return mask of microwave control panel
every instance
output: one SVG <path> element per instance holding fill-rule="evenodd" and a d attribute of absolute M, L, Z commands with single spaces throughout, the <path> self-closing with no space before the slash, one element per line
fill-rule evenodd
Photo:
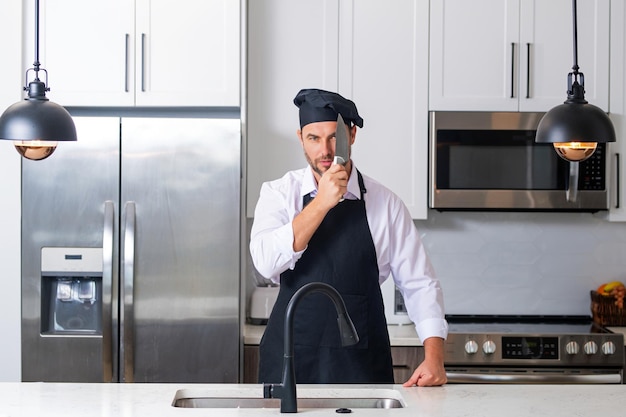
<path fill-rule="evenodd" d="M 605 159 L 604 155 L 605 151 L 605 144 L 599 143 L 595 152 L 586 160 L 579 163 L 579 190 L 605 190 Z"/>

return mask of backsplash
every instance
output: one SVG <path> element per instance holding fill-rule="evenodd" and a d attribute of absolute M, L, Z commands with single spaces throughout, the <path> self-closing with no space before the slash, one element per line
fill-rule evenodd
<path fill-rule="evenodd" d="M 580 213 L 494 212 L 438 212 L 431 209 L 428 220 L 415 221 L 443 288 L 447 314 L 498 314 L 591 315 L 589 291 L 608 281 L 619 280 L 626 282 L 626 223 L 609 222 L 601 218 L 601 214 Z M 254 270 L 248 253 L 246 289 L 247 299 L 255 285 L 261 284 L 263 280 Z M 248 219 L 247 232 L 248 237 L 253 219 Z"/>
<path fill-rule="evenodd" d="M 428 220 L 415 221 L 444 290 L 446 314 L 556 314 L 591 315 L 589 291 L 608 281 L 619 280 L 626 282 L 626 223 L 611 223 L 591 213 L 574 213 L 444 212 L 430 211 Z"/>

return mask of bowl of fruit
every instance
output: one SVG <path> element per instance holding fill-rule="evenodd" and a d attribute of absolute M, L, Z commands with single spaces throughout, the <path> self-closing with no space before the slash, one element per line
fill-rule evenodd
<path fill-rule="evenodd" d="M 597 289 L 590 292 L 591 296 L 591 309 L 594 322 L 602 326 L 622 326 L 626 325 L 626 311 L 624 308 L 624 300 L 626 293 L 626 286 L 620 281 L 613 281 L 600 285 Z"/>

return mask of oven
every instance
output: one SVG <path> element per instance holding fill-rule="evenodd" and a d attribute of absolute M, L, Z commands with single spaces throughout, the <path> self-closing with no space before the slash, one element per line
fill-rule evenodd
<path fill-rule="evenodd" d="M 445 344 L 444 362 L 449 383 L 486 383 L 551 384 L 623 384 L 624 354 L 624 335 L 614 333 L 593 323 L 589 316 L 497 316 L 451 315 L 447 317 L 449 325 L 449 334 Z"/>

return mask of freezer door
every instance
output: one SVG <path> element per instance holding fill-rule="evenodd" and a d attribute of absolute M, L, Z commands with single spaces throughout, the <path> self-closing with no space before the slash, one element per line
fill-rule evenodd
<path fill-rule="evenodd" d="M 22 160 L 22 377 L 23 381 L 108 382 L 117 380 L 117 343 L 115 335 L 117 280 L 116 238 L 115 201 L 119 201 L 119 118 L 75 118 L 78 142 L 61 142 L 53 155 L 42 161 Z M 42 253 L 49 255 L 42 260 Z M 106 259 L 106 264 L 97 258 Z"/>
<path fill-rule="evenodd" d="M 122 123 L 121 187 L 120 256 L 120 285 L 122 305 L 120 312 L 120 373 L 123 382 L 237 382 L 239 365 L 239 270 L 240 202 L 240 123 L 238 119 L 213 120 L 188 118 L 123 118 Z"/>

